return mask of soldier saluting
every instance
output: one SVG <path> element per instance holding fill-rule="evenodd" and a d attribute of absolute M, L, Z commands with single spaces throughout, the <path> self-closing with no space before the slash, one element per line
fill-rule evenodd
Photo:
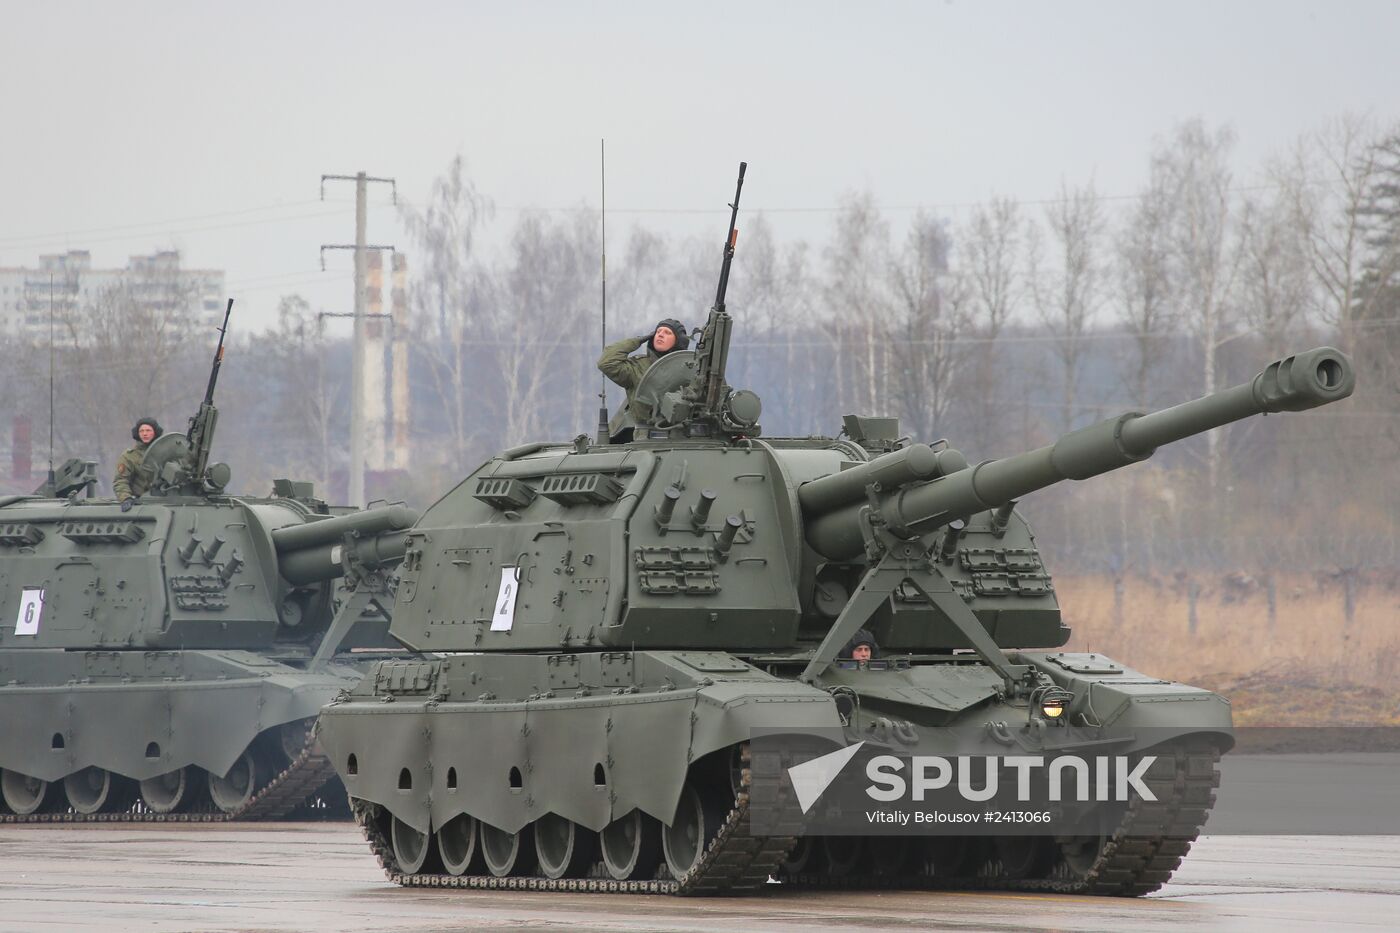
<path fill-rule="evenodd" d="M 163 429 L 154 417 L 142 417 L 134 424 L 131 435 L 137 443 L 122 454 L 118 460 L 113 485 L 114 494 L 120 502 L 139 497 L 148 491 L 154 480 L 154 474 L 143 466 L 145 455 L 151 443 L 162 435 Z"/>
<path fill-rule="evenodd" d="M 689 340 L 685 326 L 675 319 L 663 319 L 647 334 L 622 339 L 606 346 L 597 364 L 599 370 L 610 380 L 626 390 L 626 402 L 623 410 L 629 412 L 635 420 L 642 418 L 647 413 L 636 411 L 633 407 L 635 390 L 650 367 L 663 356 L 676 350 L 686 350 Z M 648 348 L 645 356 L 629 355 L 643 347 Z"/>

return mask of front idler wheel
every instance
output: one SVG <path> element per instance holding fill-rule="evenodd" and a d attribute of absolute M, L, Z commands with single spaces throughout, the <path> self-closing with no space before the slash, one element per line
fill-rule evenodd
<path fill-rule="evenodd" d="M 312 746 L 312 739 L 316 723 L 314 717 L 285 723 L 279 729 L 279 741 L 280 747 L 288 762 L 294 762 L 305 751 Z M 314 747 L 319 751 L 319 743 Z"/>
<path fill-rule="evenodd" d="M 211 799 L 216 807 L 225 814 L 233 814 L 248 805 L 254 797 L 261 774 L 260 763 L 251 748 L 246 749 L 233 764 L 225 775 L 221 777 L 210 772 L 208 779 L 208 787 Z"/>
<path fill-rule="evenodd" d="M 579 878 L 586 875 L 596 859 L 597 839 L 595 834 L 574 822 L 556 814 L 547 814 L 536 822 L 534 829 L 536 855 L 541 872 L 550 879 Z"/>
<path fill-rule="evenodd" d="M 1084 878 L 1099 858 L 1108 839 L 1105 835 L 1063 837 L 1058 840 L 1059 852 L 1071 874 L 1077 878 Z"/>
<path fill-rule="evenodd" d="M 44 812 L 49 812 L 59 806 L 57 792 L 49 782 L 7 769 L 0 773 L 0 796 L 10 811 L 17 815 L 26 816 Z"/>
<path fill-rule="evenodd" d="M 439 828 L 436 834 L 438 853 L 445 869 L 454 876 L 478 874 L 483 870 L 484 864 L 480 842 L 479 823 L 475 818 L 461 813 Z"/>
<path fill-rule="evenodd" d="M 662 845 L 664 857 L 673 877 L 678 881 L 700 865 L 708 843 L 717 833 L 722 823 L 722 814 L 719 807 L 699 791 L 692 781 L 687 781 L 682 789 L 676 813 L 670 825 L 662 829 Z"/>
<path fill-rule="evenodd" d="M 519 832 L 511 833 L 483 823 L 478 827 L 483 858 L 490 873 L 497 877 L 508 877 L 530 875 L 535 867 L 535 849 L 532 836 L 532 826 L 526 825 Z"/>
<path fill-rule="evenodd" d="M 662 858 L 660 823 L 652 817 L 637 809 L 607 825 L 598 836 L 604 864 L 610 876 L 617 880 L 641 880 L 653 878 Z"/>
<path fill-rule="evenodd" d="M 424 867 L 433 851 L 433 847 L 431 834 L 417 830 L 397 817 L 391 817 L 391 845 L 395 859 L 401 871 L 410 875 L 419 873 Z"/>

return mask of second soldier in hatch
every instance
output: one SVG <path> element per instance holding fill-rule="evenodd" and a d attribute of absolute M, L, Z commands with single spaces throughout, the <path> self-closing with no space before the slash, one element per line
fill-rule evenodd
<path fill-rule="evenodd" d="M 113 485 L 114 494 L 121 503 L 142 496 L 149 490 L 155 478 L 152 472 L 144 466 L 145 455 L 150 446 L 164 431 L 154 417 L 143 417 L 137 421 L 132 430 L 132 438 L 137 443 L 124 452 L 118 460 Z"/>
<path fill-rule="evenodd" d="M 664 319 L 648 334 L 622 339 L 606 346 L 598 362 L 598 369 L 613 382 L 626 390 L 627 396 L 623 410 L 635 420 L 644 417 L 647 413 L 636 411 L 633 407 L 635 390 L 647 370 L 661 357 L 674 351 L 687 349 L 689 340 L 685 327 L 676 319 Z M 617 436 L 623 421 L 620 417 L 614 419 L 612 430 L 616 440 L 626 440 Z M 643 356 L 629 355 L 645 346 L 648 352 Z"/>

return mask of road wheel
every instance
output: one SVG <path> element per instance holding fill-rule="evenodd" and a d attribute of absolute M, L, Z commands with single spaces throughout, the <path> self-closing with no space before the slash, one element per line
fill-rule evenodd
<path fill-rule="evenodd" d="M 977 856 L 980 851 L 985 857 L 986 847 L 984 839 L 961 836 L 932 836 L 927 838 L 923 848 L 924 863 L 927 873 L 938 880 L 968 876 L 974 874 L 978 867 Z"/>
<path fill-rule="evenodd" d="M 410 826 L 395 816 L 391 818 L 391 843 L 394 856 L 401 871 L 410 875 L 421 872 L 433 850 L 433 842 L 431 834 L 422 832 Z"/>
<path fill-rule="evenodd" d="M 679 880 L 701 863 L 707 845 L 722 825 L 722 813 L 720 808 L 698 790 L 693 781 L 687 781 L 682 789 L 676 812 L 671 824 L 662 829 L 662 845 L 664 857 L 673 877 Z"/>
<path fill-rule="evenodd" d="M 130 806 L 129 782 L 105 769 L 93 765 L 65 777 L 63 782 L 65 794 L 69 804 L 75 812 L 86 815 L 101 812 L 119 812 Z"/>
<path fill-rule="evenodd" d="M 1053 865 L 1055 850 L 1051 837 L 1041 836 L 997 836 L 994 841 L 995 851 L 1002 864 L 1003 873 L 1006 877 L 1016 880 L 1034 879 L 1046 877 Z"/>
<path fill-rule="evenodd" d="M 826 874 L 837 877 L 842 877 L 854 874 L 861 865 L 866 851 L 865 838 L 854 836 L 826 836 L 821 838 L 820 849 Z"/>
<path fill-rule="evenodd" d="M 58 792 L 50 786 L 49 782 L 7 769 L 0 773 L 0 794 L 6 806 L 14 813 L 21 816 L 26 816 L 42 812 L 49 812 L 58 806 Z"/>
<path fill-rule="evenodd" d="M 799 876 L 809 871 L 815 866 L 817 857 L 817 836 L 800 836 L 781 865 L 782 872 L 788 876 Z"/>
<path fill-rule="evenodd" d="M 465 814 L 460 814 L 438 829 L 436 834 L 439 856 L 446 870 L 454 876 L 480 874 L 484 864 L 481 851 L 478 820 Z"/>
<path fill-rule="evenodd" d="M 484 861 L 491 874 L 498 877 L 530 875 L 535 867 L 535 853 L 532 836 L 532 827 L 527 825 L 514 834 L 483 823 L 479 825 L 479 835 Z"/>
<path fill-rule="evenodd" d="M 662 858 L 660 823 L 638 809 L 606 826 L 598 836 L 604 864 L 612 878 L 619 880 L 636 880 L 653 878 Z"/>
<path fill-rule="evenodd" d="M 596 834 L 570 820 L 555 814 L 547 814 L 535 823 L 534 831 L 536 855 L 541 872 L 550 879 L 585 877 L 596 859 L 597 845 Z"/>
<path fill-rule="evenodd" d="M 191 766 L 174 770 L 139 782 L 140 801 L 153 813 L 164 814 L 190 811 L 198 795 L 199 770 Z"/>
<path fill-rule="evenodd" d="M 918 841 L 907 836 L 871 836 L 866 841 L 866 852 L 871 869 L 875 874 L 886 877 L 896 877 L 908 874 L 913 861 Z"/>

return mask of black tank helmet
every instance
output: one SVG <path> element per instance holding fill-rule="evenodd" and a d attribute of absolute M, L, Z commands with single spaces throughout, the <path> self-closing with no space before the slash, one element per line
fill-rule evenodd
<path fill-rule="evenodd" d="M 841 656 L 847 658 L 852 657 L 855 648 L 861 645 L 867 645 L 871 650 L 871 658 L 879 657 L 879 648 L 872 633 L 866 629 L 860 629 L 846 645 L 843 650 Z"/>
<path fill-rule="evenodd" d="M 142 417 L 136 421 L 131 431 L 131 437 L 140 443 L 139 430 L 142 425 L 150 425 L 154 430 L 155 434 L 152 440 L 160 437 L 163 433 L 163 429 L 157 420 L 153 417 Z"/>
<path fill-rule="evenodd" d="M 678 350 L 688 349 L 689 339 L 685 326 L 676 319 L 663 319 L 657 323 L 653 329 L 652 337 L 648 338 L 647 345 L 649 352 L 657 357 Z M 656 329 L 664 326 L 671 329 L 677 339 L 672 348 L 666 351 L 660 351 L 655 348 L 653 341 Z"/>

